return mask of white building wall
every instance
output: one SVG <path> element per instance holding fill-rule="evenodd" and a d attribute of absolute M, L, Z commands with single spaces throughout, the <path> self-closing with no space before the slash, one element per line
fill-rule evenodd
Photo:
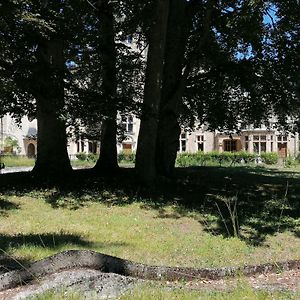
<path fill-rule="evenodd" d="M 37 135 L 37 120 L 29 121 L 27 117 L 23 117 L 19 126 L 11 116 L 7 115 L 2 120 L 3 128 L 0 128 L 0 132 L 3 132 L 3 140 L 9 136 L 17 140 L 20 147 L 19 155 L 27 155 L 28 145 L 32 143 L 35 147 L 35 154 L 36 152 L 36 140 L 28 138 L 28 137 Z M 229 136 L 215 132 L 204 130 L 206 129 L 203 125 L 201 128 L 191 132 L 186 132 L 185 139 L 186 144 L 185 151 L 193 153 L 198 151 L 199 136 L 203 137 L 202 139 L 204 152 L 210 152 L 215 150 L 221 152 L 223 151 L 223 142 L 225 139 L 229 139 Z M 278 152 L 278 147 L 280 132 L 257 129 L 249 129 L 251 130 L 243 131 L 238 135 L 233 135 L 233 139 L 239 139 L 243 150 L 245 150 L 245 136 L 248 136 L 248 151 L 252 153 L 254 152 L 253 145 L 253 137 L 256 135 L 266 135 L 266 152 Z M 125 140 L 117 143 L 117 147 L 118 153 L 124 150 L 130 143 L 131 147 L 131 151 L 136 151 L 137 147 L 138 136 L 140 125 L 140 121 L 137 117 L 133 116 L 133 124 L 132 131 L 128 132 L 125 132 Z M 296 157 L 299 153 L 299 134 L 297 133 L 293 134 L 289 133 L 286 140 L 287 148 L 287 155 Z M 73 139 L 69 139 L 67 147 L 70 158 L 75 158 L 76 153 L 81 152 L 89 152 L 89 147 L 88 140 L 83 140 L 84 149 L 83 149 L 80 141 L 79 151 L 78 150 L 77 142 Z M 97 149 L 98 154 L 100 150 L 100 146 L 98 142 Z"/>
<path fill-rule="evenodd" d="M 3 143 L 6 137 L 12 137 L 12 138 L 17 140 L 19 145 L 20 149 L 17 153 L 17 154 L 22 155 L 26 155 L 28 145 L 31 141 L 25 138 L 31 136 L 31 137 L 36 136 L 37 132 L 37 120 L 29 121 L 27 117 L 23 117 L 20 124 L 17 124 L 17 123 L 14 118 L 13 118 L 9 115 L 5 115 L 3 118 L 3 130 L 1 127 L 0 130 L 1 135 L 3 131 Z"/>

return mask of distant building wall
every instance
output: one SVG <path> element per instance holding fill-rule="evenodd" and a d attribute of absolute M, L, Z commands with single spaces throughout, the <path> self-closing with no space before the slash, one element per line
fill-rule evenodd
<path fill-rule="evenodd" d="M 229 135 L 215 131 L 210 131 L 204 126 L 201 127 L 191 132 L 182 131 L 179 140 L 179 152 L 189 152 L 193 153 L 199 151 L 207 152 L 216 151 L 222 152 L 225 151 L 247 151 L 251 153 L 256 153 L 259 155 L 264 152 L 274 152 L 283 157 L 288 156 L 297 156 L 299 153 L 299 133 L 292 134 L 292 133 L 285 134 L 275 130 L 269 130 L 266 128 L 260 128 L 243 130 L 238 134 Z M 16 154 L 32 156 L 33 150 L 37 154 L 37 120 L 30 121 L 27 117 L 23 117 L 19 126 L 11 116 L 7 115 L 3 119 L 3 139 L 9 136 L 17 140 L 21 150 Z M 119 118 L 120 125 L 123 127 L 124 134 L 123 139 L 117 141 L 117 149 L 118 153 L 124 151 L 129 153 L 136 151 L 140 124 L 140 120 L 136 117 L 130 114 Z M 90 141 L 86 139 L 78 140 L 70 138 L 67 145 L 68 152 L 71 159 L 75 158 L 77 153 L 81 152 L 90 153 L 101 153 L 100 145 L 99 141 Z"/>

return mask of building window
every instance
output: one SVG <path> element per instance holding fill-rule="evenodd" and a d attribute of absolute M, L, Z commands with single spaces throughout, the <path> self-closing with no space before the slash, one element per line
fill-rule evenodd
<path fill-rule="evenodd" d="M 186 133 L 182 133 L 180 136 L 180 145 L 179 152 L 185 152 L 187 148 L 186 145 L 187 147 L 187 135 Z"/>
<path fill-rule="evenodd" d="M 278 135 L 277 138 L 278 142 L 287 142 L 287 135 Z"/>
<path fill-rule="evenodd" d="M 267 138 L 266 135 L 256 135 L 254 136 L 253 137 L 253 149 L 254 153 L 260 154 L 266 152 L 266 142 Z"/>
<path fill-rule="evenodd" d="M 96 154 L 97 152 L 97 142 L 93 141 L 89 141 L 88 146 L 88 151 L 89 153 L 93 153 Z"/>
<path fill-rule="evenodd" d="M 249 149 L 249 136 L 245 136 L 245 151 L 248 151 Z"/>
<path fill-rule="evenodd" d="M 121 125 L 124 131 L 124 132 L 128 133 L 132 133 L 133 131 L 133 116 L 131 115 L 127 115 L 129 116 L 122 116 L 122 118 Z"/>
<path fill-rule="evenodd" d="M 233 152 L 237 151 L 237 140 L 230 139 L 228 140 L 224 140 L 224 151 L 229 152 Z"/>
<path fill-rule="evenodd" d="M 204 135 L 198 135 L 196 136 L 197 150 L 200 151 L 204 151 Z"/>

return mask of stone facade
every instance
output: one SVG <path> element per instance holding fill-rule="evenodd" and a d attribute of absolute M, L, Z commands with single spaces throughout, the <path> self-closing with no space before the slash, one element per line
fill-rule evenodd
<path fill-rule="evenodd" d="M 238 134 L 229 135 L 216 131 L 210 131 L 204 126 L 191 132 L 182 131 L 179 141 L 179 152 L 189 152 L 193 153 L 199 151 L 207 152 L 216 151 L 222 152 L 225 151 L 247 151 L 251 153 L 256 153 L 259 155 L 264 152 L 273 152 L 278 153 L 280 157 L 292 156 L 297 157 L 299 150 L 299 137 L 298 133 L 282 133 L 276 130 L 270 130 L 266 128 L 250 128 L 243 130 Z M 30 120 L 26 117 L 23 117 L 18 125 L 15 120 L 8 115 L 1 119 L 0 135 L 1 133 L 1 151 L 5 151 L 3 143 L 6 137 L 10 137 L 17 140 L 19 147 L 15 149 L 10 149 L 15 154 L 33 157 L 37 154 L 37 142 L 36 138 L 37 132 L 37 124 L 36 120 Z M 123 130 L 124 134 L 117 142 L 117 148 L 118 152 L 124 151 L 128 153 L 136 151 L 140 124 L 140 120 L 133 115 L 119 116 L 119 123 Z M 90 153 L 100 153 L 100 145 L 98 141 L 92 141 L 85 139 L 79 140 L 69 139 L 67 147 L 69 155 L 71 159 L 75 158 L 77 153 L 81 152 Z"/>

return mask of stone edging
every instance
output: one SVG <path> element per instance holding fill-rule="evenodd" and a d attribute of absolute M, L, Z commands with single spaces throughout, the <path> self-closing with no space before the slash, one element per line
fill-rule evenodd
<path fill-rule="evenodd" d="M 199 278 L 215 280 L 227 277 L 233 277 L 238 275 L 249 276 L 257 274 L 275 272 L 296 269 L 300 269 L 300 260 L 294 260 L 283 262 L 273 263 L 269 263 L 253 266 L 233 267 L 211 268 L 168 267 L 160 266 L 152 266 L 141 264 L 115 257 L 88 250 L 68 250 L 33 263 L 25 269 L 12 271 L 0 275 L 0 291 L 13 288 L 41 277 L 65 270 L 78 269 L 78 268 L 99 270 L 105 273 L 112 273 L 144 279 L 161 280 L 161 279 L 170 281 L 174 280 L 183 279 L 189 280 Z"/>

